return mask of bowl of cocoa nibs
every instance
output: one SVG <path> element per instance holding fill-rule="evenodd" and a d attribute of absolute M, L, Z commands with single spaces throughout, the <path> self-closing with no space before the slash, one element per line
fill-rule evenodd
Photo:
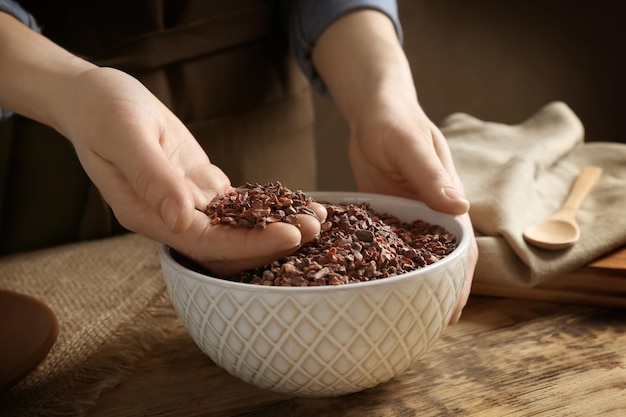
<path fill-rule="evenodd" d="M 329 213 L 319 236 L 290 255 L 265 266 L 226 277 L 213 275 L 165 245 L 160 248 L 162 271 L 172 303 L 187 331 L 202 351 L 227 372 L 258 387 L 299 397 L 333 397 L 372 388 L 405 372 L 431 347 L 447 327 L 462 289 L 469 253 L 471 231 L 459 218 L 431 210 L 425 204 L 405 198 L 353 192 L 312 192 L 292 191 L 277 183 L 245 184 L 228 195 L 216 197 L 205 211 L 213 223 L 229 224 L 234 227 L 261 227 L 275 221 L 294 222 L 294 214 L 306 212 L 311 201 L 323 204 Z M 255 215 L 241 214 L 252 209 Z"/>

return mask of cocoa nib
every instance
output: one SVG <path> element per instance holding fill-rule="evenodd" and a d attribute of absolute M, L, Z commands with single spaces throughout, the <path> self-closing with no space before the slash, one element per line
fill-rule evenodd
<path fill-rule="evenodd" d="M 408 224 L 389 214 L 376 212 L 366 203 L 334 204 L 319 202 L 325 206 L 329 215 L 321 227 L 321 232 L 317 239 L 304 245 L 293 254 L 263 267 L 252 269 L 227 278 L 231 280 L 245 283 L 275 286 L 315 286 L 338 285 L 375 280 L 393 276 L 412 271 L 441 260 L 456 249 L 456 237 L 442 227 L 418 219 Z M 294 222 L 295 214 L 304 213 L 316 215 L 307 205 L 313 200 L 300 191 L 290 191 L 278 182 L 265 185 L 248 184 L 225 196 L 216 197 L 205 211 L 214 224 L 228 224 L 236 226 L 264 228 L 268 223 L 278 221 Z"/>
<path fill-rule="evenodd" d="M 264 185 L 249 183 L 237 188 L 231 193 L 216 196 L 203 211 L 209 217 L 212 224 L 224 224 L 233 226 L 263 229 L 270 223 L 281 221 L 297 225 L 297 214 L 307 214 L 317 217 L 316 213 L 307 206 L 313 200 L 300 191 L 292 191 L 285 187 L 279 182 Z"/>

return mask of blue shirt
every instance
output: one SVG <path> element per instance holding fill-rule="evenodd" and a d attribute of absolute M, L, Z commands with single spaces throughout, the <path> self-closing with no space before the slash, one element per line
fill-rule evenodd
<path fill-rule="evenodd" d="M 399 19 L 396 0 L 283 0 L 282 4 L 286 29 L 289 35 L 291 50 L 300 67 L 318 91 L 325 93 L 326 89 L 321 79 L 315 70 L 312 61 L 312 50 L 318 38 L 327 26 L 344 14 L 360 9 L 375 9 L 385 14 L 394 22 L 399 39 L 402 40 L 402 30 Z M 0 12 L 9 13 L 33 30 L 41 31 L 35 18 L 25 10 L 14 0 L 0 0 Z M 12 115 L 10 111 L 0 108 L 0 121 Z"/>

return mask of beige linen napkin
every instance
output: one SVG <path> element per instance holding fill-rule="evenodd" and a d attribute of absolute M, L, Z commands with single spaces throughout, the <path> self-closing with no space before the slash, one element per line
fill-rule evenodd
<path fill-rule="evenodd" d="M 475 228 L 480 253 L 474 282 L 503 286 L 530 287 L 585 265 L 612 250 L 626 244 L 626 144 L 605 142 L 584 142 L 584 129 L 581 122 L 569 107 L 560 101 L 548 104 L 519 126 L 483 121 L 462 113 L 451 114 L 442 124 L 442 130 L 447 139 L 460 176 L 471 204 L 470 214 Z M 560 208 L 583 165 L 597 165 L 604 169 L 603 177 L 583 204 L 577 216 L 581 230 L 581 241 L 569 250 L 549 251 L 530 246 L 521 238 L 524 230 Z"/>
<path fill-rule="evenodd" d="M 136 361 L 165 336 L 169 330 L 163 323 L 175 314 L 167 296 L 161 273 L 157 243 L 137 235 L 129 234 L 103 240 L 69 245 L 0 258 L 0 288 L 12 290 L 36 297 L 51 307 L 59 321 L 59 333 L 55 344 L 45 359 L 27 378 L 0 397 L 0 414 L 10 416 L 78 416 L 94 404 L 101 391 L 118 383 L 134 366 Z"/>

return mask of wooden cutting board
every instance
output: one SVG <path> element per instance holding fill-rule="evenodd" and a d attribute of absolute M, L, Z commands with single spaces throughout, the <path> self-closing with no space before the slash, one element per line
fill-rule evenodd
<path fill-rule="evenodd" d="M 557 302 L 599 306 L 626 307 L 626 246 L 592 263 L 587 266 L 563 275 L 550 281 L 531 288 L 516 288 L 475 283 L 472 290 L 473 294 Z"/>

